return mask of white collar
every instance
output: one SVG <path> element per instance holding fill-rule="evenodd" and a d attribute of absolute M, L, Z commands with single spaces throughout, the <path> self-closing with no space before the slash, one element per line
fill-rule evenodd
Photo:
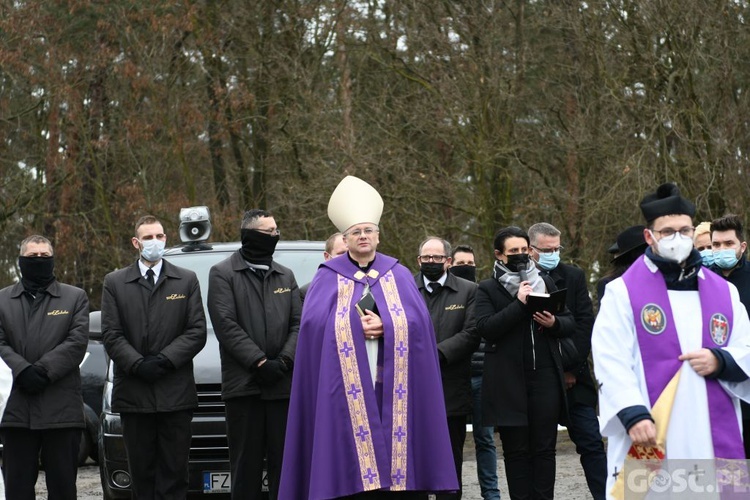
<path fill-rule="evenodd" d="M 163 259 L 160 259 L 159 262 L 152 267 L 149 267 L 143 263 L 143 262 L 139 257 L 138 263 L 141 274 L 145 279 L 148 269 L 152 269 L 154 273 L 154 282 L 156 282 L 159 278 L 163 264 Z"/>
<path fill-rule="evenodd" d="M 422 275 L 425 286 L 431 293 L 433 292 L 432 288 L 429 284 L 435 282 L 429 280 L 423 275 Z M 440 284 L 442 288 L 445 284 L 447 277 L 448 273 L 444 272 L 442 276 L 436 282 Z"/>

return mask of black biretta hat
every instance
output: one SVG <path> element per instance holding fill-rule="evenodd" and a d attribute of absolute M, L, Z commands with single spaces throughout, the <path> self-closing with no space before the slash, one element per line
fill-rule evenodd
<path fill-rule="evenodd" d="M 618 234 L 616 241 L 608 250 L 609 254 L 614 254 L 612 259 L 613 261 L 634 250 L 639 249 L 644 251 L 647 245 L 643 233 L 646 228 L 644 225 L 636 225 L 628 228 Z"/>
<path fill-rule="evenodd" d="M 650 222 L 661 216 L 683 214 L 691 216 L 695 215 L 695 205 L 690 201 L 680 195 L 679 187 L 672 183 L 664 183 L 657 188 L 656 192 L 645 196 L 640 203 L 641 210 L 646 221 Z"/>

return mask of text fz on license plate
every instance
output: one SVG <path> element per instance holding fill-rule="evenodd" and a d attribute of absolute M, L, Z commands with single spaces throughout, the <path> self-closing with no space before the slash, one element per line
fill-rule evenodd
<path fill-rule="evenodd" d="M 205 471 L 203 474 L 203 493 L 227 493 L 231 492 L 231 475 L 229 471 L 215 472 Z M 262 491 L 268 491 L 268 479 L 267 474 L 264 470 L 262 486 Z"/>
<path fill-rule="evenodd" d="M 225 471 L 223 472 L 203 472 L 203 493 L 227 493 L 231 491 L 231 477 L 230 472 Z"/>

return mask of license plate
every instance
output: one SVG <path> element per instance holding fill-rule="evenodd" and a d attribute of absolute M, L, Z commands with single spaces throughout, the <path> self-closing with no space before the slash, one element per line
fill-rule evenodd
<path fill-rule="evenodd" d="M 203 473 L 203 493 L 227 493 L 231 492 L 231 476 L 230 472 L 211 472 L 207 471 Z M 262 491 L 269 492 L 267 472 L 264 470 L 262 486 Z"/>
<path fill-rule="evenodd" d="M 227 493 L 231 492 L 231 477 L 230 472 L 203 472 L 203 493 Z"/>

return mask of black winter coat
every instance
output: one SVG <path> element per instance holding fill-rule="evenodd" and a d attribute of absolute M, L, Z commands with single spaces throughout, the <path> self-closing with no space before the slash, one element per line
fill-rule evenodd
<path fill-rule="evenodd" d="M 198 407 L 192 360 L 206 344 L 206 322 L 198 279 L 193 271 L 176 266 L 164 260 L 158 280 L 151 290 L 141 274 L 137 260 L 133 265 L 110 273 L 105 277 L 102 300 L 102 331 L 105 349 L 114 363 L 114 384 L 112 398 L 112 410 L 119 412 L 148 413 L 177 411 Z M 144 356 L 160 354 L 167 358 L 175 368 L 155 382 L 146 382 L 134 374 L 134 367 Z"/>
<path fill-rule="evenodd" d="M 256 364 L 265 357 L 270 360 L 282 358 L 290 362 L 294 360 L 301 313 L 301 304 L 298 287 L 292 271 L 274 261 L 264 277 L 250 269 L 240 253 L 236 252 L 230 257 L 212 267 L 209 276 L 208 309 L 220 347 L 222 367 L 222 399 L 228 399 L 259 394 L 264 399 L 288 399 L 291 391 L 292 370 L 288 370 L 280 380 L 271 385 L 259 384 L 256 375 Z"/>
<path fill-rule="evenodd" d="M 527 393 L 525 387 L 524 338 L 532 334 L 531 327 L 540 328 L 532 319 L 532 315 L 521 302 L 494 279 L 490 278 L 479 283 L 475 309 L 478 333 L 489 342 L 496 345 L 496 351 L 485 353 L 484 370 L 482 388 L 482 418 L 484 426 L 528 426 L 527 403 Z M 541 336 L 536 336 L 542 340 L 534 346 L 535 350 L 548 349 L 557 371 L 561 395 L 565 395 L 562 364 L 557 338 L 570 337 L 575 329 L 574 317 L 566 310 L 557 316 L 556 328 L 542 330 Z M 551 279 L 547 276 L 543 276 L 548 292 L 556 289 Z M 560 418 L 564 423 L 566 412 L 562 406 Z M 548 356 L 546 352 L 539 356 Z"/>
<path fill-rule="evenodd" d="M 51 383 L 39 394 L 26 394 L 14 383 L 10 394 L 0 428 L 24 428 L 33 430 L 84 427 L 83 404 L 79 366 L 83 359 L 87 348 L 89 324 L 89 303 L 85 292 L 80 289 L 54 281 L 44 292 L 39 292 L 33 304 L 29 301 L 21 282 L 0 290 L 0 356 L 12 371 L 14 378 L 33 363 L 45 369 Z"/>
<path fill-rule="evenodd" d="M 445 284 L 437 294 L 430 294 L 425 286 L 423 277 L 421 273 L 415 276 L 417 288 L 427 304 L 436 335 L 437 348 L 441 359 L 441 376 L 446 407 L 447 416 L 469 415 L 472 411 L 471 370 L 471 355 L 478 347 L 480 338 L 476 330 L 474 310 L 477 285 L 448 273 Z"/>
<path fill-rule="evenodd" d="M 591 338 L 594 320 L 593 308 L 586 283 L 585 273 L 580 268 L 570 265 L 561 263 L 548 274 L 553 280 L 557 289 L 567 288 L 566 305 L 575 320 L 575 330 L 572 336 L 578 354 L 575 368 L 563 367 L 576 377 L 576 382 L 571 389 L 567 390 L 568 401 L 569 405 L 577 403 L 593 407 L 597 406 L 597 394 L 588 362 L 589 354 L 591 350 Z"/>

